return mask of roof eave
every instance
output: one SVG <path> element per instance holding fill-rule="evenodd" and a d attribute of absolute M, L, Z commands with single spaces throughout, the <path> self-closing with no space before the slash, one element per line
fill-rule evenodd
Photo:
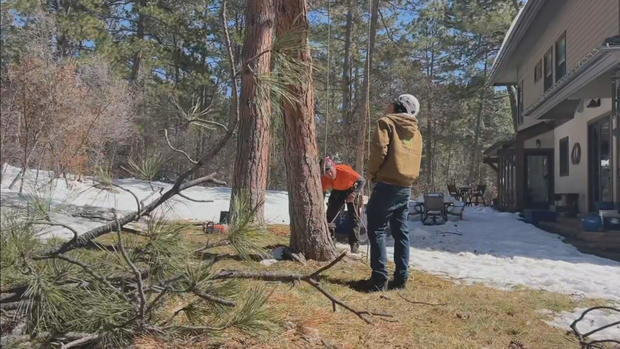
<path fill-rule="evenodd" d="M 594 50 L 582 59 L 581 63 L 547 91 L 535 102 L 524 111 L 524 115 L 540 120 L 544 120 L 544 116 L 553 108 L 590 82 L 602 74 L 614 69 L 614 67 L 620 68 L 620 46 L 606 46 Z"/>
<path fill-rule="evenodd" d="M 517 82 L 516 81 L 508 82 L 500 82 L 496 81 L 499 74 L 505 69 L 511 55 L 514 51 L 525 35 L 530 25 L 536 17 L 546 0 L 528 0 L 526 4 L 519 11 L 519 12 L 513 21 L 504 39 L 492 66 L 490 76 L 492 83 L 496 85 L 506 85 Z"/>

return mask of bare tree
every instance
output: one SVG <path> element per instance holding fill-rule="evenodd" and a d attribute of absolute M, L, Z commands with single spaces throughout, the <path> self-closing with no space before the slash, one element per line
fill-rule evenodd
<path fill-rule="evenodd" d="M 23 187 L 23 176 L 33 162 L 50 169 L 55 169 L 58 173 L 71 172 L 77 175 L 83 174 L 103 158 L 105 147 L 110 144 L 122 144 L 132 133 L 133 104 L 131 92 L 127 83 L 114 75 L 105 62 L 98 61 L 96 56 L 91 60 L 79 64 L 70 58 L 52 60 L 35 52 L 24 56 L 21 63 L 10 66 L 8 70 L 8 83 L 2 86 L 2 119 L 3 129 L 11 130 L 5 140 L 6 149 L 2 149 L 2 156 L 14 161 L 19 158 L 20 174 L 12 183 L 13 185 L 21 178 L 20 193 Z"/>

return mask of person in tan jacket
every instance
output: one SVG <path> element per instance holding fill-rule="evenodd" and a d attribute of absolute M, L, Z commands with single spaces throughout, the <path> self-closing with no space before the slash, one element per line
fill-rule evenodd
<path fill-rule="evenodd" d="M 409 251 L 409 234 L 407 225 L 408 203 L 412 185 L 419 175 L 422 151 L 422 138 L 416 117 L 420 109 L 417 98 L 409 94 L 402 94 L 388 106 L 387 115 L 377 121 L 377 128 L 371 143 L 371 147 L 368 170 L 371 179 L 375 184 L 367 206 L 368 235 L 370 247 L 372 275 L 369 281 L 369 291 L 383 291 L 388 288 L 387 260 L 385 241 L 386 230 L 388 223 L 394 240 L 394 257 L 395 267 L 394 278 L 388 287 L 397 289 L 405 288 L 408 277 Z"/>

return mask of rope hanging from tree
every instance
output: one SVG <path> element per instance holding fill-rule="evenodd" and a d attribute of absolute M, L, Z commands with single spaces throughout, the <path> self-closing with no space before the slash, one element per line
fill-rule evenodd
<path fill-rule="evenodd" d="M 367 126 L 367 147 L 366 152 L 363 156 L 361 172 L 365 172 L 370 152 L 371 124 L 370 99 L 370 60 L 371 38 L 372 6 L 372 0 L 368 0 L 368 9 L 369 13 L 367 29 L 367 54 L 366 67 L 368 76 L 367 80 L 366 93 L 364 97 L 367 101 L 367 106 L 363 120 Z M 326 106 L 325 121 L 323 158 L 329 156 L 328 150 L 329 130 L 330 96 L 331 60 L 331 0 L 327 0 L 327 43 L 326 54 L 327 58 L 326 75 L 326 86 L 325 90 L 326 96 Z M 370 195 L 370 186 L 366 186 L 367 194 Z"/>
<path fill-rule="evenodd" d="M 331 32 L 331 15 L 330 6 L 331 1 L 327 0 L 327 20 L 328 24 L 327 41 L 327 56 L 326 79 L 326 108 L 325 123 L 324 146 L 324 157 L 328 156 L 328 133 L 329 113 L 330 95 L 329 91 L 330 87 L 330 54 Z"/>
<path fill-rule="evenodd" d="M 367 28 L 367 59 L 366 63 L 367 67 L 367 74 L 366 97 L 367 101 L 366 105 L 367 105 L 365 122 L 367 122 L 367 131 L 368 135 L 367 144 L 367 152 L 366 157 L 362 157 L 362 171 L 365 172 L 367 164 L 369 160 L 370 148 L 371 126 L 370 99 L 370 84 L 371 68 L 370 59 L 371 55 L 370 50 L 371 50 L 372 12 L 372 0 L 368 0 L 368 6 L 369 16 Z M 367 185 L 366 188 L 368 197 L 370 197 L 370 185 Z"/>

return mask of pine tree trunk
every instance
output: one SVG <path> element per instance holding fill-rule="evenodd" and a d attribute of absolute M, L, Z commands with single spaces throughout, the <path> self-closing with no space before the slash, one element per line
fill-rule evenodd
<path fill-rule="evenodd" d="M 514 132 L 517 132 L 518 128 L 518 108 L 517 93 L 515 85 L 508 85 L 507 88 L 509 99 L 513 124 Z"/>
<path fill-rule="evenodd" d="M 290 94 L 296 97 L 295 100 L 287 99 L 283 102 L 285 149 L 285 161 L 289 199 L 290 224 L 291 228 L 290 247 L 295 252 L 302 252 L 306 258 L 318 260 L 328 260 L 335 257 L 335 249 L 328 231 L 320 179 L 319 159 L 314 118 L 314 96 L 312 88 L 311 56 L 308 41 L 309 24 L 307 18 L 307 5 L 305 0 L 276 0 L 277 37 L 286 37 L 294 45 L 282 53 L 299 62 L 307 65 L 306 76 L 299 79 L 300 84 L 286 86 Z"/>
<path fill-rule="evenodd" d="M 430 64 L 427 70 L 429 84 L 428 89 L 428 115 L 426 115 L 427 124 L 426 131 L 424 135 L 426 153 L 425 156 L 426 177 L 427 189 L 433 190 L 435 184 L 434 179 L 433 165 L 434 159 L 434 150 L 433 143 L 434 145 L 433 113 L 433 91 L 435 67 L 435 57 L 434 46 L 431 46 L 430 59 Z"/>
<path fill-rule="evenodd" d="M 378 16 L 378 6 L 379 0 L 372 0 L 372 4 L 370 24 L 369 41 L 367 49 L 366 62 L 364 72 L 364 82 L 362 88 L 362 95 L 363 101 L 361 111 L 357 113 L 359 118 L 356 138 L 355 155 L 355 167 L 361 174 L 364 170 L 365 146 L 366 143 L 368 127 L 367 122 L 368 115 L 370 114 L 370 73 L 372 69 L 372 65 L 375 41 Z"/>
<path fill-rule="evenodd" d="M 433 107 L 432 100 L 433 96 L 432 92 L 432 88 L 429 88 L 428 115 L 426 115 L 427 124 L 426 127 L 426 131 L 424 135 L 424 139 L 426 142 L 425 146 L 426 150 L 426 158 L 425 156 L 426 164 L 427 175 L 426 181 L 428 186 L 427 190 L 434 190 L 434 175 L 433 171 L 434 149 L 434 141 L 433 118 Z M 431 83 L 432 86 L 432 80 Z"/>
<path fill-rule="evenodd" d="M 350 72 L 351 58 L 352 31 L 353 23 L 352 13 L 353 9 L 353 0 L 347 0 L 347 10 L 344 53 L 342 78 L 342 118 L 349 126 L 351 122 L 351 76 Z"/>
<path fill-rule="evenodd" d="M 483 80 L 480 92 L 479 109 L 476 118 L 475 132 L 474 139 L 474 143 L 472 148 L 471 159 L 469 174 L 469 182 L 476 181 L 480 181 L 479 172 L 481 160 L 480 157 L 481 152 L 480 147 L 480 134 L 482 130 L 482 118 L 484 110 L 486 94 L 486 86 L 487 64 L 488 66 L 487 59 L 488 54 L 485 50 L 484 61 Z"/>
<path fill-rule="evenodd" d="M 145 17 L 142 12 L 143 7 L 146 5 L 145 0 L 139 0 L 134 3 L 136 7 L 136 11 L 138 15 L 137 23 L 136 28 L 136 38 L 140 47 L 145 36 L 144 25 Z M 137 49 L 139 50 L 134 54 L 132 66 L 129 81 L 135 81 L 138 75 L 141 63 L 141 49 Z"/>
<path fill-rule="evenodd" d="M 264 203 L 268 177 L 271 139 L 271 103 L 268 94 L 261 93 L 260 81 L 256 78 L 269 74 L 271 70 L 271 51 L 273 44 L 275 25 L 275 10 L 273 0 L 251 0 L 247 2 L 246 15 L 246 35 L 242 55 L 241 79 L 240 112 L 239 129 L 235 162 L 230 212 L 234 213 L 234 208 L 241 198 L 244 202 L 244 210 L 255 210 L 255 223 L 264 224 Z M 230 219 L 238 218 L 233 215 Z"/>

